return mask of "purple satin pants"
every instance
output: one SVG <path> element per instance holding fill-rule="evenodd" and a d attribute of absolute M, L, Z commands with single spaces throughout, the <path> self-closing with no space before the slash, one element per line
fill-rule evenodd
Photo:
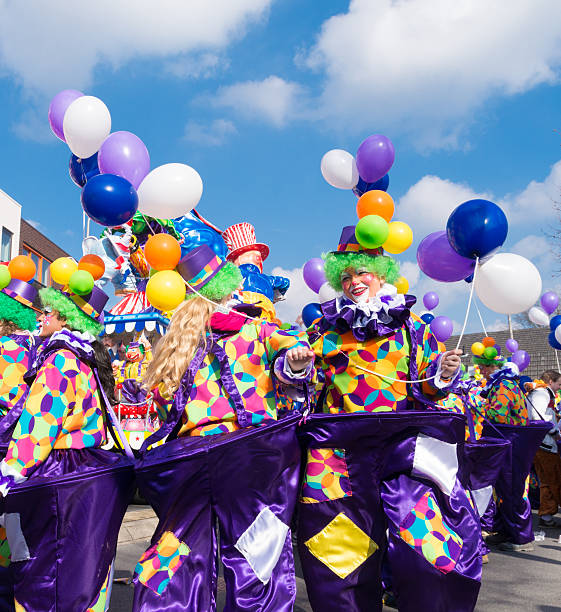
<path fill-rule="evenodd" d="M 358 612 L 382 609 L 381 562 L 386 551 L 400 611 L 473 612 L 479 591 L 481 574 L 479 519 L 465 492 L 467 481 L 463 456 L 465 417 L 446 412 L 409 411 L 377 414 L 312 415 L 300 436 L 308 454 L 299 513 L 298 546 L 311 606 L 317 612 Z"/>
<path fill-rule="evenodd" d="M 157 512 L 159 523 L 150 546 L 136 567 L 133 611 L 142 612 L 158 610 L 204 612 L 216 610 L 216 596 L 219 549 L 223 565 L 226 588 L 225 611 L 287 612 L 293 609 L 296 591 L 292 546 L 289 527 L 297 498 L 301 455 L 296 432 L 298 418 L 288 417 L 283 420 L 255 428 L 245 428 L 229 434 L 178 438 L 147 452 L 137 464 L 137 476 L 141 492 Z"/>

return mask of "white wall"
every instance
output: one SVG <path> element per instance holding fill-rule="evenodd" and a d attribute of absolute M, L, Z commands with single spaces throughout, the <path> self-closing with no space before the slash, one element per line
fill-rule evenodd
<path fill-rule="evenodd" d="M 11 258 L 15 257 L 19 252 L 21 213 L 21 205 L 11 198 L 10 196 L 0 189 L 0 227 L 5 227 L 13 234 L 12 241 L 12 247 Z"/>

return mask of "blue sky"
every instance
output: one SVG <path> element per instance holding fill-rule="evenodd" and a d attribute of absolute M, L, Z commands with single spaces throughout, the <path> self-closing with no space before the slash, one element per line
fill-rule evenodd
<path fill-rule="evenodd" d="M 280 312 L 291 319 L 312 296 L 304 291 L 299 270 L 305 261 L 335 246 L 342 226 L 356 222 L 354 194 L 329 187 L 319 172 L 320 157 L 331 148 L 344 148 L 353 154 L 366 135 L 381 132 L 392 139 L 397 152 L 388 190 L 396 202 L 396 217 L 414 228 L 415 245 L 399 258 L 416 295 L 435 289 L 442 298 L 437 312 L 461 322 L 467 298 L 467 284 L 436 284 L 420 274 L 414 263 L 416 245 L 429 232 L 444 228 L 449 212 L 464 200 L 483 195 L 504 207 L 511 225 L 505 249 L 527 256 L 540 268 L 545 289 L 561 289 L 556 276 L 555 246 L 544 235 L 558 224 L 554 203 L 561 195 L 561 134 L 561 91 L 559 81 L 561 61 L 561 14 L 556 1 L 515 1 L 491 8 L 486 1 L 412 0 L 297 1 L 293 0 L 97 1 L 95 14 L 79 15 L 74 3 L 63 1 L 17 3 L 0 0 L 0 127 L 3 140 L 0 150 L 0 187 L 23 205 L 23 216 L 39 224 L 40 230 L 79 257 L 82 226 L 80 191 L 67 176 L 69 149 L 49 132 L 47 117 L 48 102 L 59 89 L 76 88 L 102 99 L 111 110 L 113 131 L 128 130 L 138 135 L 149 148 L 153 167 L 173 161 L 191 164 L 203 177 L 204 191 L 198 210 L 222 228 L 245 219 L 256 226 L 258 239 L 272 247 L 266 270 L 283 271 L 293 279 L 293 288 Z M 484 320 L 491 327 L 502 324 L 505 318 L 483 309 Z M 480 326 L 473 315 L 468 329 L 475 332 Z"/>

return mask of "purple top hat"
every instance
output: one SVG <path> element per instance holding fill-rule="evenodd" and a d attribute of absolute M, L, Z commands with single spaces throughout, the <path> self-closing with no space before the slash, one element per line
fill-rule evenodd
<path fill-rule="evenodd" d="M 189 285 L 188 289 L 192 294 L 191 287 L 198 291 L 208 283 L 224 266 L 227 263 L 217 255 L 206 243 L 193 249 L 182 258 L 177 267 L 177 270 Z"/>
<path fill-rule="evenodd" d="M 350 253 L 365 253 L 369 255 L 375 256 L 384 255 L 383 247 L 379 247 L 375 249 L 366 249 L 359 244 L 355 234 L 356 226 L 347 226 L 343 228 L 339 242 L 339 244 L 336 251 L 332 251 L 333 254 Z"/>
<path fill-rule="evenodd" d="M 109 298 L 107 294 L 97 286 L 94 286 L 91 293 L 82 296 L 72 293 L 62 292 L 71 300 L 87 315 L 96 321 L 102 323 L 103 321 L 103 310 Z"/>
<path fill-rule="evenodd" d="M 37 291 L 30 283 L 17 279 L 12 279 L 8 285 L 8 286 L 1 290 L 1 292 L 14 299 L 23 305 L 31 308 L 33 307 L 33 303 L 37 296 Z"/>

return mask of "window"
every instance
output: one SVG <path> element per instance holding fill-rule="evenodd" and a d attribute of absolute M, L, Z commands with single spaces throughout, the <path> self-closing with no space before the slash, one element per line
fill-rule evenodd
<path fill-rule="evenodd" d="M 3 227 L 1 229 L 1 245 L 0 260 L 5 262 L 10 260 L 11 256 L 12 245 L 12 241 L 13 233 Z"/>
<path fill-rule="evenodd" d="M 28 255 L 32 259 L 36 266 L 37 270 L 35 277 L 35 279 L 44 286 L 50 286 L 51 282 L 49 270 L 49 267 L 52 262 L 46 259 L 34 251 L 26 245 L 24 245 L 22 250 L 24 255 Z"/>

